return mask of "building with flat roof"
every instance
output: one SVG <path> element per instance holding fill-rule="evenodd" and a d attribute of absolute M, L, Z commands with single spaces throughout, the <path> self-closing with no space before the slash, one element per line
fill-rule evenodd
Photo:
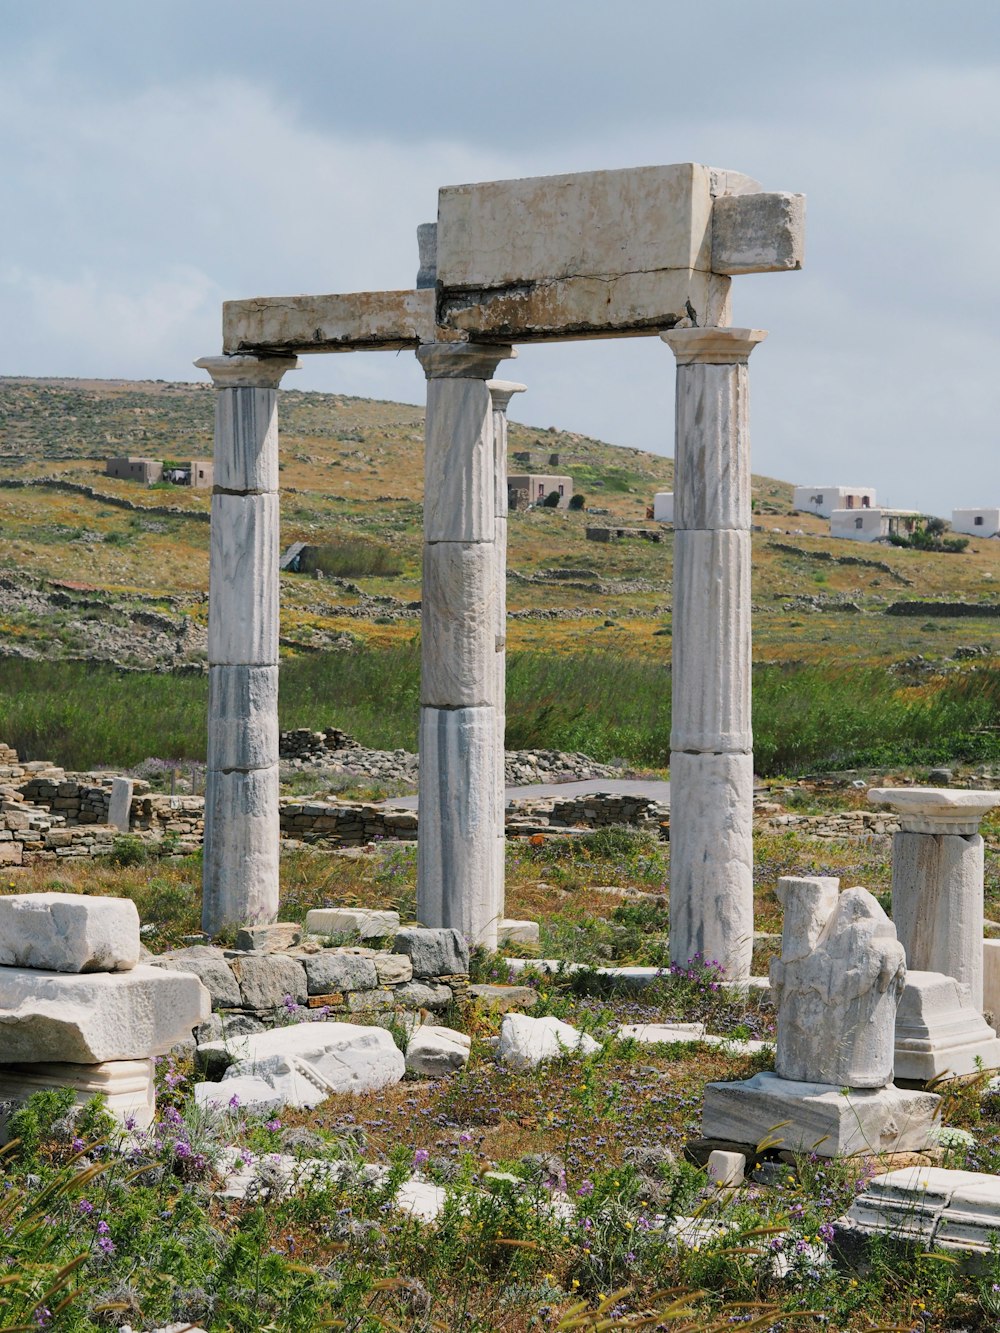
<path fill-rule="evenodd" d="M 1000 536 L 1000 507 L 970 508 L 952 510 L 951 529 L 956 533 L 985 537 Z"/>
<path fill-rule="evenodd" d="M 793 506 L 796 510 L 813 513 L 819 516 L 829 518 L 835 510 L 849 510 L 875 507 L 876 501 L 876 492 L 874 488 L 851 486 L 829 486 L 825 487 L 805 486 L 796 486 L 793 493 Z"/>
<path fill-rule="evenodd" d="M 508 506 L 513 510 L 542 504 L 550 493 L 558 491 L 559 499 L 558 509 L 567 509 L 573 494 L 573 486 L 572 477 L 566 475 L 526 474 L 509 474 L 507 478 Z"/>

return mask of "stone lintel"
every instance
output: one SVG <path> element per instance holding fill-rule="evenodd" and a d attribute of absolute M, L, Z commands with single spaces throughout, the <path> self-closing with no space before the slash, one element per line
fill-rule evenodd
<path fill-rule="evenodd" d="M 911 788 L 870 788 L 866 796 L 872 805 L 887 805 L 900 815 L 901 831 L 934 834 L 951 834 L 959 836 L 971 836 L 978 833 L 980 820 L 991 810 L 1000 805 L 1000 791 Z"/>
<path fill-rule="evenodd" d="M 201 358 L 194 362 L 195 366 L 208 372 L 211 376 L 216 389 L 243 388 L 277 388 L 286 371 L 301 368 L 297 357 L 284 355 L 224 355 Z"/>
<path fill-rule="evenodd" d="M 755 347 L 767 337 L 767 331 L 758 329 L 719 327 L 695 327 L 691 328 L 674 328 L 660 333 L 661 339 L 670 346 L 676 357 L 678 366 L 700 363 L 713 364 L 745 364 Z"/>
<path fill-rule="evenodd" d="M 500 361 L 516 357 L 517 353 L 512 347 L 499 344 L 453 343 L 443 342 L 420 347 L 417 352 L 417 358 L 420 362 L 428 379 L 478 379 L 492 383 L 492 377 Z"/>
<path fill-rule="evenodd" d="M 435 327 L 435 294 L 432 289 L 255 298 L 223 303 L 223 347 L 226 352 L 316 353 L 359 350 L 395 350 L 415 348 L 424 343 L 447 340 L 452 335 Z"/>

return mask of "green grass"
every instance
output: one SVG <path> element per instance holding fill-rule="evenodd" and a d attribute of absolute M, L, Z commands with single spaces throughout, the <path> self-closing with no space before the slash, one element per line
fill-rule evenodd
<path fill-rule="evenodd" d="M 366 576 L 381 577 L 397 576 L 402 571 L 402 563 L 396 553 L 381 544 L 365 539 L 349 538 L 340 541 L 307 547 L 300 564 L 301 572 L 310 573 L 319 570 L 326 575 L 350 578 Z"/>

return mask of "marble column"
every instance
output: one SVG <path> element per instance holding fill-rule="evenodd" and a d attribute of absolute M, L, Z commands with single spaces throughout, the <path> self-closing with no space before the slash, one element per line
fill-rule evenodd
<path fill-rule="evenodd" d="M 748 357 L 766 334 L 759 330 L 711 327 L 672 330 L 661 335 L 677 359 L 672 667 L 670 886 L 670 945 L 672 962 L 683 963 L 696 956 L 722 964 L 731 980 L 749 977 L 753 944 L 751 662 L 750 601 L 750 455 L 748 421 Z"/>
<path fill-rule="evenodd" d="M 526 392 L 526 386 L 520 383 L 491 379 L 487 384 L 491 397 L 493 411 L 495 534 L 495 605 L 494 706 L 496 714 L 498 761 L 496 766 L 497 788 L 496 864 L 494 872 L 498 888 L 499 918 L 503 919 L 505 899 L 505 735 L 506 713 L 506 635 L 507 619 L 506 586 L 508 509 L 507 477 L 508 469 L 507 448 L 508 432 L 507 409 L 513 394 Z"/>
<path fill-rule="evenodd" d="M 984 910 L 984 844 L 978 828 L 983 816 L 1000 803 L 999 792 L 921 788 L 868 789 L 869 803 L 890 806 L 899 816 L 901 828 L 892 838 L 892 915 L 911 970 L 946 974 L 969 987 L 975 1009 L 982 1014 L 984 1002 L 983 958 Z"/>
<path fill-rule="evenodd" d="M 428 380 L 425 446 L 424 543 L 421 630 L 421 694 L 417 913 L 422 925 L 457 928 L 471 944 L 495 947 L 504 889 L 497 873 L 498 798 L 503 765 L 502 748 L 498 744 L 497 693 L 497 536 L 493 398 L 487 384 L 500 361 L 515 354 L 510 347 L 440 342 L 422 347 L 417 353 Z"/>
<path fill-rule="evenodd" d="M 210 373 L 216 389 L 213 492 L 211 514 L 208 646 L 209 670 L 208 752 L 206 772 L 202 926 L 212 936 L 229 926 L 273 921 L 277 916 L 279 887 L 278 658 L 278 585 L 279 531 L 277 391 L 283 373 L 298 366 L 297 358 L 263 358 L 241 355 L 203 358 L 194 364 Z"/>

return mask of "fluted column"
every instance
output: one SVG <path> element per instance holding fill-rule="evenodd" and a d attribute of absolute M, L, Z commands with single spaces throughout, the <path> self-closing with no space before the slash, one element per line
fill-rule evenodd
<path fill-rule="evenodd" d="M 510 347 L 443 343 L 424 346 L 417 353 L 428 380 L 425 449 L 424 535 L 421 631 L 421 700 L 417 911 L 424 926 L 457 928 L 471 943 L 495 949 L 502 904 L 502 878 L 497 878 L 498 768 L 502 777 L 502 747 L 498 748 L 497 695 L 497 538 L 493 400 L 488 384 L 500 360 L 514 355 Z"/>
<path fill-rule="evenodd" d="M 245 355 L 202 358 L 194 364 L 211 374 L 216 390 L 213 492 L 211 514 L 208 649 L 209 665 L 208 753 L 206 774 L 202 926 L 210 936 L 229 926 L 271 921 L 277 916 L 279 884 L 278 661 L 278 589 L 279 527 L 277 389 L 284 372 L 298 366 L 297 358 L 261 358 Z"/>
<path fill-rule="evenodd" d="M 494 686 L 498 756 L 496 767 L 497 787 L 497 822 L 494 872 L 498 889 L 499 919 L 503 919 L 505 903 L 505 729 L 506 717 L 506 637 L 507 619 L 506 584 L 508 508 L 507 476 L 508 406 L 514 394 L 526 391 L 526 386 L 519 383 L 493 379 L 487 382 L 493 407 L 495 535 L 495 594 L 494 615 L 495 631 Z"/>
<path fill-rule="evenodd" d="M 670 892 L 670 946 L 672 962 L 683 963 L 696 956 L 721 963 L 730 979 L 749 977 L 753 944 L 751 661 L 750 600 L 750 456 L 748 422 L 748 357 L 766 334 L 759 330 L 714 327 L 671 330 L 661 335 L 677 359 L 676 408 L 671 767 Z"/>

